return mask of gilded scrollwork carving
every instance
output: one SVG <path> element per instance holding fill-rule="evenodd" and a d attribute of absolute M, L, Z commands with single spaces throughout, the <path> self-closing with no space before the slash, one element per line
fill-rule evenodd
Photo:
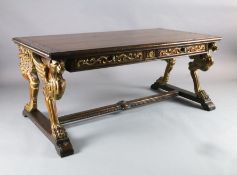
<path fill-rule="evenodd" d="M 22 74 L 25 79 L 29 81 L 29 94 L 30 98 L 29 102 L 24 106 L 25 110 L 29 112 L 35 109 L 37 109 L 37 100 L 39 85 L 39 81 L 33 60 L 33 52 L 29 49 L 26 48 L 22 46 L 19 46 L 19 54 L 20 62 L 19 66 Z"/>
<path fill-rule="evenodd" d="M 180 48 L 170 48 L 168 49 L 164 49 L 160 50 L 160 54 L 159 52 L 160 57 L 171 56 L 178 55 L 182 53 L 182 49 Z"/>
<path fill-rule="evenodd" d="M 198 45 L 194 45 L 183 47 L 177 47 L 165 49 L 161 49 L 159 53 L 159 56 L 162 57 L 177 56 L 177 55 L 188 54 L 199 53 L 207 51 L 206 46 L 205 44 L 196 44 Z"/>
<path fill-rule="evenodd" d="M 21 72 L 24 75 L 22 76 L 26 76 L 26 80 L 28 78 L 27 75 L 28 74 L 31 72 L 35 71 L 34 65 L 32 59 L 32 51 L 22 46 L 17 47 L 19 48 L 19 55 L 20 61 L 19 65 Z"/>
<path fill-rule="evenodd" d="M 130 63 L 140 62 L 152 60 L 159 58 L 178 56 L 188 54 L 200 53 L 204 53 L 208 50 L 206 44 L 195 44 L 195 45 L 180 47 L 167 48 L 165 49 L 159 48 L 141 51 L 136 51 L 126 52 L 118 54 L 105 55 L 101 55 L 89 57 L 82 57 L 77 59 L 76 62 L 76 67 L 73 67 L 72 70 L 83 70 L 102 67 L 107 67 L 113 65 L 129 64 Z"/>
<path fill-rule="evenodd" d="M 97 57 L 99 58 L 94 57 L 83 59 L 79 59 L 77 63 L 77 67 L 79 68 L 85 66 L 100 66 L 113 64 L 126 63 L 137 61 L 142 61 L 143 57 L 143 53 L 141 52 L 135 52 L 131 53 L 126 53 L 114 55 L 107 56 L 103 56 Z"/>
<path fill-rule="evenodd" d="M 187 54 L 192 53 L 205 52 L 206 50 L 206 45 L 204 44 L 200 44 L 198 45 L 190 46 L 186 47 L 186 53 L 189 53 Z"/>

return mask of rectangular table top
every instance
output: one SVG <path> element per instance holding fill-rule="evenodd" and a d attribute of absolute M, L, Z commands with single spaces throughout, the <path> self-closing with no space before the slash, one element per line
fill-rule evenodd
<path fill-rule="evenodd" d="M 117 51 L 124 51 L 134 49 L 144 48 L 165 47 L 180 45 L 200 43 L 204 42 L 205 43 L 219 41 L 221 37 L 203 34 L 194 33 L 157 28 L 157 29 L 130 30 L 124 31 L 99 32 L 95 33 L 86 33 L 72 34 L 54 35 L 40 36 L 18 37 L 12 39 L 15 43 L 23 45 L 44 56 L 45 57 L 55 59 L 64 57 L 68 57 L 82 54 L 95 53 L 107 53 Z"/>

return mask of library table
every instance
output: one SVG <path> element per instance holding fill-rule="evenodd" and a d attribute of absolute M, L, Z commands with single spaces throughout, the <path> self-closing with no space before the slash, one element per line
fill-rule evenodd
<path fill-rule="evenodd" d="M 67 123 L 111 113 L 125 110 L 151 103 L 168 99 L 172 97 L 181 97 L 197 103 L 201 105 L 203 109 L 209 111 L 215 109 L 215 106 L 205 91 L 201 88 L 197 73 L 198 70 L 207 71 L 213 64 L 213 59 L 210 52 L 217 50 L 216 42 L 221 41 L 221 37 L 203 34 L 163 29 L 146 29 L 142 30 L 133 30 L 104 32 L 54 35 L 40 36 L 18 37 L 12 39 L 18 45 L 20 62 L 19 67 L 24 78 L 29 81 L 29 102 L 24 106 L 23 115 L 30 118 L 55 146 L 57 151 L 61 157 L 67 156 L 73 154 L 74 152 L 67 133 L 63 125 Z M 57 113 L 56 104 L 56 100 L 60 100 L 63 95 L 66 87 L 66 81 L 63 77 L 63 71 L 74 72 L 95 69 L 138 63 L 145 63 L 157 60 L 165 60 L 167 64 L 164 75 L 159 78 L 151 85 L 151 89 L 156 91 L 160 89 L 161 93 L 154 95 L 127 101 L 121 101 L 117 103 L 85 111 L 59 117 Z M 194 85 L 194 93 L 169 84 L 168 83 L 169 76 L 176 61 L 175 57 L 187 55 L 191 60 L 188 66 Z M 44 85 L 42 90 L 45 98 L 45 102 L 48 112 L 48 117 L 42 114 L 37 107 L 37 98 L 40 80 L 42 81 Z"/>

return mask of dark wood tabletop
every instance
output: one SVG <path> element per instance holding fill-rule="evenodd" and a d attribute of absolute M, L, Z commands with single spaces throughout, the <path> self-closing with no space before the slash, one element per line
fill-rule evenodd
<path fill-rule="evenodd" d="M 88 33 L 70 34 L 54 35 L 40 36 L 20 37 L 12 38 L 15 43 L 23 45 L 44 56 L 50 58 L 56 59 L 60 57 L 67 57 L 75 55 L 90 53 L 103 52 L 124 51 L 128 49 L 151 48 L 157 47 L 172 46 L 182 44 L 190 44 L 195 43 L 217 41 L 221 39 L 221 37 L 203 34 L 194 33 L 179 31 L 163 29 L 156 29 L 131 30 L 123 31 L 116 31 L 106 32 Z"/>

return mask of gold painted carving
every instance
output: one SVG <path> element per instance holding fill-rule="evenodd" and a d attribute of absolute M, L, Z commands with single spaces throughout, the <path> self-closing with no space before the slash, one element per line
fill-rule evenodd
<path fill-rule="evenodd" d="M 180 55 L 185 54 L 197 53 L 206 51 L 206 45 L 204 44 L 199 44 L 197 45 L 190 46 L 184 47 L 178 47 L 174 48 L 162 49 L 158 52 L 159 49 L 157 49 L 146 51 L 140 51 L 110 55 L 98 56 L 86 58 L 79 58 L 76 63 L 77 65 L 77 69 L 80 69 L 92 67 L 103 67 L 111 65 L 122 64 L 139 62 L 144 61 L 153 60 L 157 58 L 158 57 L 168 57 Z M 156 54 L 159 53 L 158 55 Z"/>
<path fill-rule="evenodd" d="M 127 63 L 135 61 L 142 61 L 143 57 L 143 53 L 141 52 L 133 52 L 135 53 L 130 53 L 122 54 L 111 56 L 100 56 L 99 58 L 93 57 L 85 59 L 79 59 L 77 63 L 77 67 L 79 68 L 83 66 L 99 66 L 101 65 L 112 64 Z"/>
<path fill-rule="evenodd" d="M 171 56 L 178 55 L 182 53 L 182 49 L 180 48 L 168 48 L 170 49 L 166 49 L 160 50 L 159 56 L 160 55 L 162 57 L 167 56 Z"/>
<path fill-rule="evenodd" d="M 155 50 L 150 50 L 152 51 L 148 51 L 146 55 L 146 60 L 152 60 L 156 58 L 156 54 Z"/>
<path fill-rule="evenodd" d="M 206 50 L 206 45 L 204 44 L 197 44 L 199 45 L 195 45 L 184 47 L 180 47 L 174 48 L 164 49 L 160 50 L 160 54 L 159 52 L 160 57 L 165 57 L 178 55 L 183 54 L 190 54 L 194 53 L 205 52 Z"/>
<path fill-rule="evenodd" d="M 88 58 L 78 59 L 77 64 L 77 68 L 79 69 L 84 67 L 84 68 L 92 66 L 97 67 L 109 65 L 122 64 L 137 62 L 152 60 L 157 58 L 155 50 L 149 50 L 151 51 L 135 52 L 125 53 L 113 55 L 104 56 L 94 57 Z"/>
<path fill-rule="evenodd" d="M 19 66 L 22 74 L 25 79 L 29 81 L 29 94 L 30 98 L 29 102 L 24 106 L 25 110 L 29 112 L 35 109 L 37 109 L 37 100 L 39 85 L 39 81 L 35 67 L 33 63 L 33 55 L 32 51 L 22 46 L 18 46 L 19 50 L 19 54 L 20 62 Z"/>
<path fill-rule="evenodd" d="M 56 140 L 67 139 L 67 134 L 65 130 L 59 123 L 57 115 L 56 104 L 55 100 L 57 100 L 61 98 L 64 92 L 65 88 L 65 81 L 62 76 L 64 69 L 64 64 L 53 60 L 50 61 L 39 56 L 35 54 L 29 49 L 22 46 L 19 46 L 20 69 L 25 79 L 29 81 L 30 87 L 29 85 L 30 91 L 30 101 L 25 105 L 25 109 L 29 112 L 37 108 L 37 98 L 39 86 L 39 79 L 37 74 L 42 78 L 45 83 L 44 92 L 45 97 L 46 105 L 48 109 L 51 125 L 52 135 Z"/>
<path fill-rule="evenodd" d="M 200 44 L 198 45 L 190 46 L 186 47 L 186 53 L 190 53 L 205 52 L 206 50 L 206 45 L 204 44 Z"/>
<path fill-rule="evenodd" d="M 161 85 L 163 85 L 167 83 L 168 82 L 170 73 L 173 68 L 174 64 L 175 66 L 176 60 L 175 58 L 169 58 L 171 59 L 166 59 L 164 60 L 168 63 L 167 64 L 164 75 L 157 80 L 157 83 Z"/>
<path fill-rule="evenodd" d="M 62 75 L 64 71 L 64 63 L 59 61 L 59 62 L 54 60 L 50 60 L 40 57 L 34 57 L 33 61 L 35 65 L 37 71 L 39 75 L 43 80 L 45 85 L 43 89 L 46 104 L 49 114 L 49 116 L 51 124 L 52 135 L 56 140 L 67 139 L 67 134 L 65 130 L 60 124 L 58 120 L 56 105 L 56 100 L 59 100 L 63 95 L 65 90 L 66 84 L 65 80 L 63 79 Z"/>
<path fill-rule="evenodd" d="M 214 63 L 214 62 L 211 55 L 209 54 L 200 54 L 202 55 L 198 55 L 190 56 L 191 59 L 193 59 L 193 61 L 189 63 L 189 69 L 193 80 L 194 86 L 194 90 L 197 96 L 202 99 L 204 100 L 208 100 L 209 98 L 209 97 L 203 89 L 201 88 L 198 76 L 197 70 L 199 69 L 203 71 L 207 71 Z"/>

